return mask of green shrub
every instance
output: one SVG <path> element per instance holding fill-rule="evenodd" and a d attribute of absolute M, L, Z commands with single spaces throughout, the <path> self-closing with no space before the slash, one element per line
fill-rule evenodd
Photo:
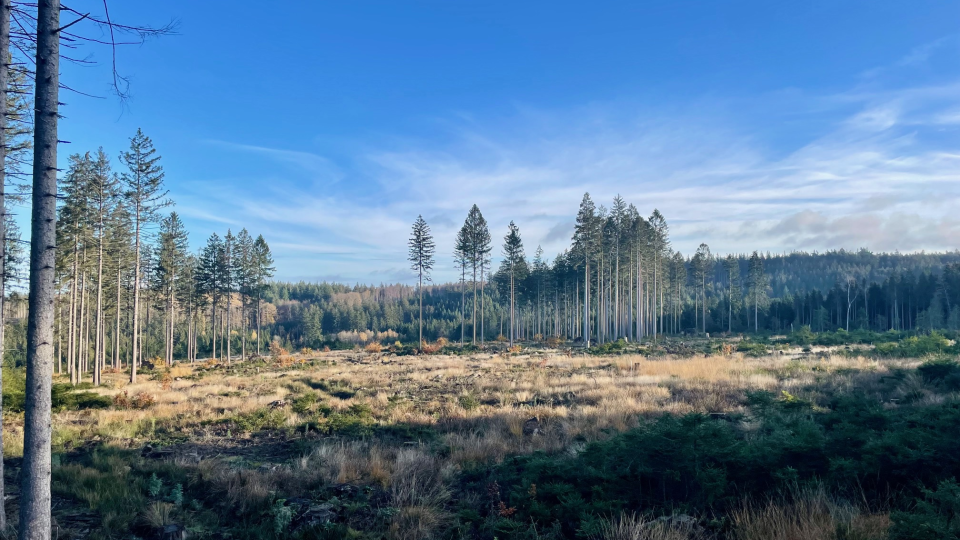
<path fill-rule="evenodd" d="M 328 434 L 337 434 L 353 436 L 368 436 L 373 433 L 376 422 L 373 416 L 371 407 L 364 403 L 357 403 L 341 411 L 335 411 L 328 409 L 322 411 L 323 418 L 318 419 L 317 429 Z"/>
<path fill-rule="evenodd" d="M 792 333 L 788 337 L 788 341 L 794 345 L 803 346 L 809 345 L 813 343 L 817 336 L 811 331 L 810 325 L 803 325 L 800 329 Z"/>
<path fill-rule="evenodd" d="M 292 522 L 293 516 L 293 509 L 290 507 L 285 505 L 286 501 L 285 499 L 277 499 L 275 502 L 271 512 L 273 516 L 275 533 L 279 536 L 286 532 Z"/>
<path fill-rule="evenodd" d="M 110 407 L 112 403 L 111 399 L 93 392 L 82 391 L 93 387 L 88 382 L 75 386 L 68 384 L 56 383 L 51 386 L 51 401 L 53 411 L 93 409 L 102 409 Z M 2 371 L 3 377 L 3 388 L 2 393 L 4 410 L 11 412 L 22 412 L 25 402 L 25 369 L 13 369 L 4 367 Z"/>
<path fill-rule="evenodd" d="M 925 381 L 944 386 L 949 390 L 955 390 L 960 389 L 960 363 L 951 358 L 939 358 L 925 362 L 917 368 L 918 373 L 922 376 Z"/>
<path fill-rule="evenodd" d="M 957 345 L 952 345 L 943 335 L 935 332 L 925 335 L 907 337 L 898 343 L 890 342 L 878 343 L 875 348 L 876 353 L 882 357 L 911 358 L 919 358 L 934 354 L 957 353 Z"/>
<path fill-rule="evenodd" d="M 150 477 L 148 483 L 148 493 L 151 498 L 156 498 L 160 494 L 163 485 L 162 482 L 154 472 Z"/>
<path fill-rule="evenodd" d="M 295 397 L 291 402 L 291 407 L 294 412 L 302 415 L 311 413 L 320 400 L 318 394 L 311 392 L 306 393 Z"/>
<path fill-rule="evenodd" d="M 746 354 L 752 357 L 761 357 L 769 354 L 769 350 L 766 344 L 754 341 L 745 340 L 738 343 L 737 350 Z"/>
<path fill-rule="evenodd" d="M 471 394 L 461 394 L 458 399 L 459 405 L 464 409 L 469 411 L 478 408 L 480 405 L 480 401 L 475 395 Z"/>
<path fill-rule="evenodd" d="M 621 354 L 628 345 L 625 339 L 621 338 L 617 340 L 588 348 L 588 353 L 595 355 L 602 355 Z"/>
<path fill-rule="evenodd" d="M 947 480 L 940 483 L 935 490 L 923 490 L 923 497 L 917 499 L 913 508 L 907 511 L 894 511 L 891 516 L 893 524 L 890 531 L 890 540 L 960 540 L 960 487 L 955 480 Z"/>
<path fill-rule="evenodd" d="M 279 409 L 275 410 L 268 408 L 261 408 L 249 413 L 241 413 L 232 418 L 231 422 L 236 425 L 237 429 L 241 431 L 250 433 L 259 431 L 263 429 L 278 429 L 284 426 L 286 417 L 283 411 Z"/>
<path fill-rule="evenodd" d="M 748 398 L 753 427 L 744 430 L 739 423 L 693 414 L 681 417 L 666 415 L 604 441 L 592 443 L 576 456 L 539 454 L 510 457 L 497 467 L 464 472 L 465 488 L 488 494 L 494 482 L 506 507 L 516 509 L 511 516 L 489 515 L 485 527 L 498 527 L 487 532 L 502 539 L 523 537 L 503 531 L 535 524 L 539 531 L 559 523 L 565 537 L 573 538 L 597 518 L 627 512 L 713 514 L 729 512 L 747 498 L 760 499 L 801 484 L 822 483 L 836 493 L 846 493 L 872 505 L 888 504 L 893 493 L 899 504 L 922 494 L 921 486 L 935 486 L 941 479 L 960 475 L 960 400 L 934 405 L 886 408 L 875 399 L 856 395 L 839 395 L 824 409 L 789 394 L 753 393 Z M 537 486 L 535 498 L 530 496 L 532 484 Z"/>

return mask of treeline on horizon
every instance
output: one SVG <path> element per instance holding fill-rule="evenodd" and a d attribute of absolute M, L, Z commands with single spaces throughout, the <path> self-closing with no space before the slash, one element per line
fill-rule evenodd
<path fill-rule="evenodd" d="M 512 221 L 503 240 L 501 265 L 491 273 L 493 246 L 491 233 L 478 207 L 473 206 L 457 236 L 453 258 L 461 277 L 456 283 L 423 286 L 423 338 L 478 344 L 493 340 L 530 340 L 550 337 L 602 343 L 620 339 L 630 340 L 696 333 L 786 333 L 808 325 L 812 331 L 853 330 L 924 332 L 935 330 L 960 330 L 960 252 L 903 254 L 840 250 L 816 253 L 714 255 L 705 243 L 689 256 L 672 249 L 667 219 L 655 209 L 647 219 L 618 196 L 609 208 L 595 206 L 588 193 L 581 202 L 571 246 L 549 262 L 537 246 L 532 258 L 527 257 L 519 228 Z M 263 298 L 276 306 L 274 334 L 288 347 L 318 347 L 338 341 L 374 340 L 377 332 L 396 331 L 405 342 L 417 342 L 419 309 L 416 287 L 273 282 L 267 286 Z"/>
<path fill-rule="evenodd" d="M 656 210 L 647 219 L 618 197 L 609 210 L 584 197 L 571 246 L 548 262 L 539 246 L 528 259 L 519 228 L 513 222 L 506 232 L 499 268 L 493 270 L 493 236 L 476 205 L 469 211 L 452 256 L 460 274 L 458 282 L 423 286 L 423 339 L 480 345 L 492 341 L 557 339 L 596 343 L 698 333 L 786 333 L 806 326 L 816 332 L 857 329 L 912 332 L 960 329 L 960 252 L 903 254 L 837 250 L 819 253 L 712 255 L 705 243 L 690 257 L 671 249 L 668 221 Z M 376 286 L 272 281 L 272 259 L 267 242 L 244 231 L 211 236 L 199 253 L 188 253 L 186 230 L 175 212 L 163 213 L 171 204 L 163 187 L 163 171 L 149 138 L 138 132 L 120 158 L 124 170 L 116 175 L 104 150 L 74 155 L 64 176 L 58 228 L 56 339 L 57 372 L 69 374 L 72 382 L 98 382 L 103 369 L 131 370 L 132 365 L 212 357 L 231 360 L 262 354 L 273 339 L 289 350 L 356 345 L 373 341 L 415 343 L 419 341 L 418 287 L 398 284 Z M 8 296 L 7 365 L 22 365 L 25 339 L 26 298 L 16 292 Z M 7 248 L 8 268 L 22 262 L 15 240 Z M 138 259 L 137 223 L 141 228 Z"/>

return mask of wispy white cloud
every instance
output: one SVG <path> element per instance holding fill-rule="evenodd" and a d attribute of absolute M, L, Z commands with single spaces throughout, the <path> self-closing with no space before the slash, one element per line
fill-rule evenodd
<path fill-rule="evenodd" d="M 238 152 L 258 155 L 299 168 L 311 174 L 314 179 L 329 185 L 340 181 L 344 176 L 344 172 L 331 160 L 323 156 L 309 152 L 275 148 L 216 140 L 206 140 L 205 143 Z"/>
<path fill-rule="evenodd" d="M 575 110 L 541 110 L 521 106 L 509 117 L 484 121 L 473 115 L 455 114 L 445 122 L 443 137 L 368 147 L 355 153 L 351 168 L 340 167 L 318 154 L 231 144 L 230 149 L 270 159 L 301 171 L 300 178 L 271 180 L 254 198 L 231 192 L 207 194 L 210 207 L 222 208 L 274 242 L 280 278 L 323 277 L 352 282 L 407 280 L 413 275 L 404 268 L 409 225 L 421 213 L 432 226 L 438 245 L 437 280 L 454 279 L 451 255 L 456 231 L 473 203 L 482 208 L 498 246 L 510 220 L 519 224 L 529 255 L 541 244 L 549 256 L 568 246 L 574 216 L 583 193 L 589 191 L 600 205 L 620 194 L 646 215 L 658 207 L 671 223 L 674 246 L 687 254 L 705 240 L 716 252 L 779 251 L 866 247 L 878 250 L 939 250 L 960 248 L 960 223 L 955 217 L 960 197 L 960 80 L 890 90 L 871 83 L 832 96 L 811 96 L 798 92 L 782 92 L 732 103 L 703 100 L 682 111 L 660 112 L 623 103 L 595 104 Z M 815 111 L 821 126 L 804 140 L 775 145 L 762 135 L 779 122 L 790 131 L 790 119 Z M 890 70 L 916 66 L 944 47 L 940 44 L 896 64 Z M 343 178 L 336 186 L 318 190 L 312 177 Z"/>

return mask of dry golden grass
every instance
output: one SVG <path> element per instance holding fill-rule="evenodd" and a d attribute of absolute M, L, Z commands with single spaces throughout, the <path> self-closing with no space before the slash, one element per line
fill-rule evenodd
<path fill-rule="evenodd" d="M 600 540 L 706 540 L 710 537 L 698 525 L 685 523 L 672 523 L 664 521 L 647 521 L 643 516 L 631 515 L 623 515 L 609 521 L 602 526 L 602 533 L 595 539 Z"/>
<path fill-rule="evenodd" d="M 890 522 L 889 514 L 866 514 L 850 504 L 834 502 L 822 489 L 804 491 L 794 497 L 792 501 L 771 501 L 758 505 L 747 503 L 731 516 L 736 540 L 831 540 L 838 539 L 863 540 L 886 540 Z"/>
<path fill-rule="evenodd" d="M 278 491 L 309 490 L 318 483 L 377 485 L 385 491 L 396 510 L 385 536 L 397 539 L 430 538 L 451 520 L 442 510 L 450 496 L 450 481 L 463 466 L 498 462 L 508 456 L 536 451 L 575 452 L 587 441 L 599 440 L 636 426 L 642 417 L 670 412 L 724 413 L 742 410 L 747 390 L 796 391 L 821 379 L 840 386 L 851 377 L 848 368 L 881 373 L 909 362 L 881 362 L 860 358 L 833 357 L 797 361 L 781 357 L 749 358 L 734 354 L 690 358 L 602 357 L 550 353 L 456 356 L 387 356 L 371 351 L 312 352 L 310 356 L 292 355 L 260 367 L 177 363 L 155 379 L 127 385 L 124 373 L 105 374 L 105 384 L 93 390 L 105 396 L 150 394 L 156 402 L 145 409 L 115 408 L 98 411 L 65 411 L 54 414 L 55 446 L 65 449 L 93 439 L 120 447 L 137 448 L 160 437 L 175 437 L 168 444 L 211 448 L 208 458 L 195 465 L 214 491 L 236 508 L 256 508 Z M 278 436 L 292 438 L 311 436 L 318 438 L 310 453 L 266 469 L 239 470 L 214 457 L 222 448 L 248 443 L 252 435 L 224 421 L 265 412 L 282 415 Z M 736 516 L 743 540 L 766 538 L 808 539 L 835 525 L 820 503 L 750 507 Z M 436 456 L 418 443 L 307 434 L 302 426 L 307 421 L 324 422 L 318 412 L 293 406 L 302 396 L 313 396 L 330 412 L 349 416 L 363 409 L 368 427 L 398 427 L 430 430 L 446 452 Z M 603 538 L 696 539 L 698 532 L 667 524 L 645 525 L 636 518 L 624 517 L 610 524 Z M 6 456 L 22 453 L 22 419 L 12 416 L 4 424 Z M 886 527 L 885 517 L 854 515 L 847 521 L 869 540 Z M 165 519 L 165 508 L 156 506 L 143 519 L 159 523 Z M 810 530 L 782 529 L 799 520 Z M 526 429 L 535 417 L 535 430 Z M 186 459 L 176 452 L 171 459 Z"/>
<path fill-rule="evenodd" d="M 122 374 L 107 374 L 105 384 L 94 391 L 111 398 L 142 394 L 154 397 L 156 403 L 144 409 L 112 409 L 101 411 L 67 411 L 55 414 L 54 425 L 63 438 L 94 439 L 130 446 L 140 445 L 152 435 L 151 427 L 162 426 L 173 432 L 209 437 L 211 423 L 258 411 L 312 392 L 334 411 L 346 411 L 356 404 L 370 408 L 376 425 L 406 425 L 433 428 L 450 448 L 453 463 L 498 460 L 509 453 L 561 450 L 577 437 L 593 440 L 635 426 L 640 416 L 665 412 L 728 412 L 740 409 L 747 389 L 795 389 L 843 368 L 886 370 L 890 364 L 867 359 L 838 357 L 801 362 L 772 357 L 755 359 L 736 354 L 686 358 L 649 358 L 633 355 L 606 357 L 543 354 L 406 357 L 385 357 L 353 351 L 318 353 L 310 364 L 301 359 L 254 371 L 219 368 L 213 371 L 197 371 L 196 366 L 210 367 L 216 364 L 175 364 L 157 378 L 127 385 Z M 22 444 L 16 419 L 5 423 L 6 455 L 17 455 Z M 522 424 L 535 415 L 542 426 L 536 437 L 524 436 Z M 304 419 L 287 407 L 287 425 L 294 425 Z"/>
<path fill-rule="evenodd" d="M 747 367 L 742 356 L 738 357 L 725 356 L 697 357 L 674 359 L 652 360 L 641 356 L 631 355 L 619 357 L 614 362 L 621 373 L 647 377 L 664 378 L 674 377 L 689 380 L 702 380 L 709 381 L 730 380 Z"/>

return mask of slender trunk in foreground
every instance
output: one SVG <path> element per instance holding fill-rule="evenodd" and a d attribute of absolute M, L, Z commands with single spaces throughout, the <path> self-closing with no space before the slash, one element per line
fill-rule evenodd
<path fill-rule="evenodd" d="M 11 4 L 11 0 L 0 0 L 0 363 L 4 357 L 5 298 L 5 283 L 7 279 L 5 262 L 6 256 L 6 233 L 5 222 L 6 218 L 5 195 L 6 148 L 7 140 L 6 136 L 7 116 L 7 89 L 9 81 L 9 67 L 7 60 L 9 53 Z M 3 459 L 0 454 L 0 532 L 6 531 L 6 514 L 4 498 L 5 493 Z M 0 453 L 3 447 L 3 424 L 2 413 L 0 413 Z M 0 390 L 2 390 L 2 371 L 0 371 Z M 0 410 L 2 410 L 2 393 L 0 393 Z"/>
<path fill-rule="evenodd" d="M 26 379 L 24 430 L 24 446 L 19 507 L 19 540 L 49 540 L 51 536 L 51 390 L 52 385 L 57 199 L 57 142 L 59 71 L 59 0 L 39 0 L 37 8 L 37 29 L 33 173 L 28 322 L 27 330 Z"/>

